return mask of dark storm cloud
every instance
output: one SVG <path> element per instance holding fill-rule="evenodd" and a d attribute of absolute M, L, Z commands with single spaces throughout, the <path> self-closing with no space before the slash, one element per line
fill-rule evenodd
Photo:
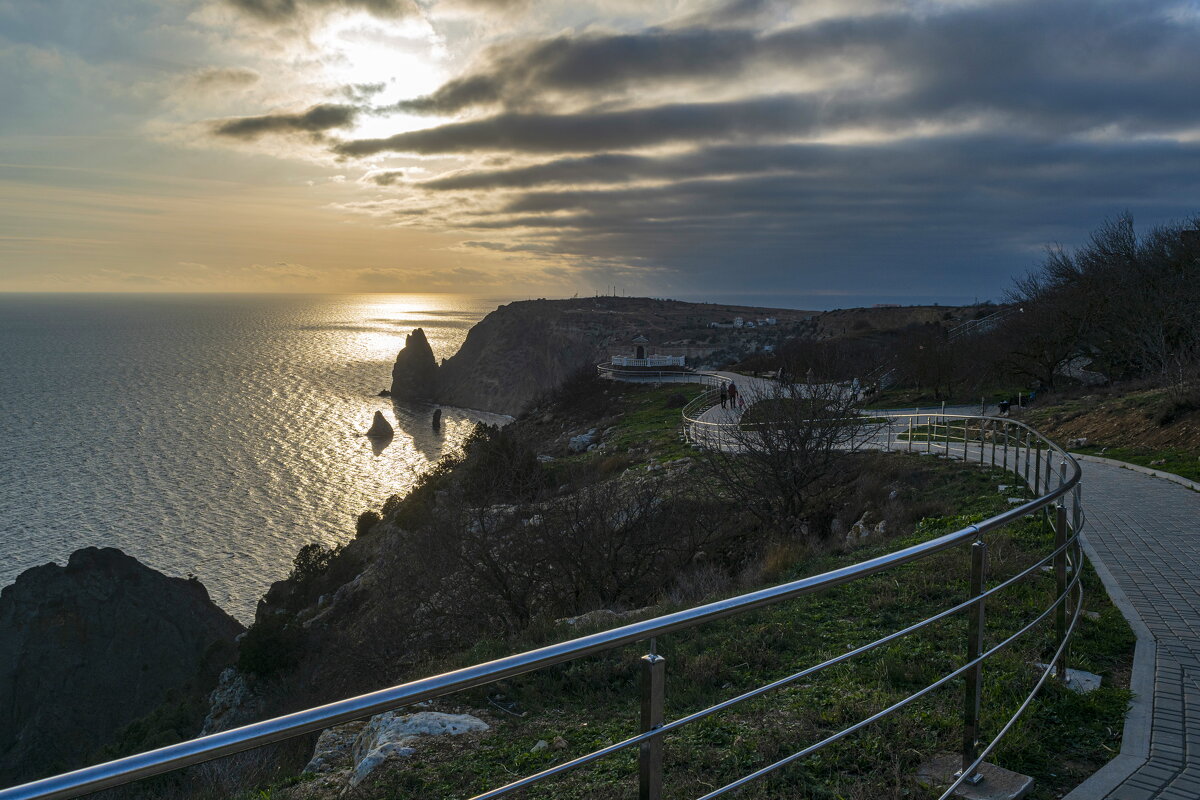
<path fill-rule="evenodd" d="M 505 169 L 464 171 L 417 184 L 422 188 L 436 190 L 516 189 L 551 184 L 607 184 L 641 180 L 685 179 L 701 176 L 821 168 L 829 159 L 846 149 L 819 145 L 758 145 L 754 146 L 719 146 L 689 151 L 684 154 L 661 157 L 606 153 L 583 157 L 558 159 L 533 165 Z"/>
<path fill-rule="evenodd" d="M 512 44 L 490 51 L 473 70 L 424 97 L 402 102 L 398 108 L 417 113 L 449 113 L 497 103 L 511 109 L 539 108 L 563 97 L 603 96 L 682 81 L 717 80 L 728 84 L 743 76 L 764 70 L 791 70 L 819 80 L 842 69 L 865 68 L 871 77 L 865 84 L 902 83 L 907 106 L 915 112 L 937 113 L 961 107 L 1037 115 L 1064 106 L 1078 113 L 1091 108 L 1097 116 L 1125 113 L 1134 119 L 1147 112 L 1168 116 L 1179 105 L 1194 105 L 1194 75 L 1200 72 L 1200 35 L 1195 24 L 1173 21 L 1158 4 L 1142 2 L 1099 4 L 1083 0 L 1053 3 L 1027 2 L 986 5 L 920 16 L 894 13 L 837 18 L 767 33 L 743 28 L 659 28 L 624 34 L 565 34 L 537 41 Z"/>
<path fill-rule="evenodd" d="M 317 133 L 350 125 L 360 111 L 355 106 L 332 104 L 324 104 L 311 107 L 302 113 L 294 114 L 271 114 L 253 117 L 237 118 L 220 122 L 214 125 L 213 130 L 214 134 L 231 138 L 252 139 L 267 133 L 279 133 L 298 132 Z"/>
<path fill-rule="evenodd" d="M 939 292 L 938 286 L 968 286 L 963 295 L 996 293 L 1038 259 L 1041 245 L 1088 230 L 1107 215 L 1128 208 L 1148 223 L 1194 211 L 1179 200 L 1200 204 L 1200 148 L 1176 143 L 1097 144 L 976 136 L 933 139 L 899 145 L 851 147 L 829 145 L 767 148 L 762 161 L 755 159 L 756 148 L 713 147 L 678 156 L 623 160 L 615 165 L 623 179 L 666 176 L 673 179 L 661 185 L 513 192 L 490 212 L 457 218 L 462 227 L 524 233 L 542 244 L 552 242 L 557 252 L 604 258 L 630 254 L 651 264 L 670 266 L 697 285 L 733 287 L 747 274 L 764 285 L 793 285 L 801 276 L 813 287 L 857 291 L 865 279 L 874 293 Z M 592 164 L 589 159 L 561 159 L 557 166 L 570 171 Z M 740 170 L 751 174 L 719 178 L 706 175 Z M 763 162 L 774 164 L 774 172 L 762 173 Z"/>
<path fill-rule="evenodd" d="M 770 287 L 803 279 L 812 288 L 921 296 L 950 285 L 995 298 L 1011 278 L 1037 262 L 1043 243 L 1076 241 L 1104 218 L 1128 209 L 1149 225 L 1192 214 L 1200 204 L 1200 106 L 1195 75 L 1200 74 L 1200 24 L 1160 3 L 1034 2 L 1019 0 L 952 8 L 933 5 L 902 14 L 893 3 L 854 17 L 865 4 L 827 6 L 841 16 L 778 28 L 775 3 L 734 1 L 688 17 L 686 24 L 627 32 L 566 33 L 493 47 L 467 71 L 428 96 L 400 104 L 403 110 L 461 116 L 456 121 L 389 137 L 337 143 L 335 152 L 351 159 L 384 153 L 496 155 L 512 164 L 474 157 L 472 165 L 404 187 L 422 193 L 447 226 L 487 232 L 470 246 L 507 253 L 531 244 L 550 256 L 617 261 L 673 271 L 688 287 L 730 287 L 748 279 Z M 763 21 L 752 29 L 738 15 Z"/>
<path fill-rule="evenodd" d="M 507 113 L 476 121 L 449 124 L 385 138 L 343 142 L 333 148 L 339 155 L 358 157 L 384 152 L 430 154 L 487 151 L 548 152 L 575 152 L 648 146 L 672 142 L 795 134 L 812 129 L 817 116 L 813 101 L 806 98 L 783 96 L 724 103 L 689 103 L 620 111 L 571 114 L 535 114 Z"/>
<path fill-rule="evenodd" d="M 496 103 L 513 107 L 494 115 L 378 139 L 339 144 L 341 155 L 359 156 L 382 152 L 453 153 L 486 151 L 563 152 L 638 148 L 673 142 L 814 136 L 860 127 L 902 132 L 906 126 L 987 126 L 1016 133 L 1064 136 L 1115 128 L 1123 134 L 1171 134 L 1200 124 L 1195 75 L 1200 74 L 1200 28 L 1149 13 L 1145 4 L 1095 6 L 1074 1 L 1060 4 L 1012 3 L 956 11 L 921 19 L 893 14 L 831 20 L 760 36 L 745 30 L 651 31 L 623 36 L 561 36 L 492 56 L 489 71 L 469 74 L 448 83 L 432 95 L 404 104 L 407 109 L 442 113 Z M 579 94 L 704 76 L 733 87 L 747 67 L 768 62 L 815 76 L 844 69 L 867 69 L 873 77 L 797 94 L 724 101 L 554 113 L 545 101 L 556 92 L 578 99 Z"/>
<path fill-rule="evenodd" d="M 395 17 L 404 16 L 414 12 L 414 6 L 411 0 L 226 0 L 231 5 L 254 17 L 267 22 L 277 23 L 286 22 L 296 18 L 306 10 L 328 10 L 340 8 L 366 11 L 380 17 Z"/>
<path fill-rule="evenodd" d="M 578 91 L 608 88 L 640 82 L 651 76 L 656 80 L 692 76 L 722 74 L 731 78 L 730 70 L 739 70 L 755 55 L 756 37 L 752 31 L 693 30 L 660 30 L 618 35 L 565 35 L 492 52 L 477 72 L 449 82 L 430 95 L 397 104 L 399 109 L 416 113 L 448 113 L 475 106 L 503 103 L 510 107 L 519 106 L 547 91 Z"/>

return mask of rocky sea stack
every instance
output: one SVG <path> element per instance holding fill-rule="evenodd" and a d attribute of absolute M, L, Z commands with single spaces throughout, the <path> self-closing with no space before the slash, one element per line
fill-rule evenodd
<path fill-rule="evenodd" d="M 220 670 L 234 655 L 234 639 L 244 628 L 214 604 L 200 581 L 169 577 L 147 567 L 116 548 L 89 548 L 75 551 L 64 568 L 53 563 L 27 570 L 0 593 L 0 785 L 8 785 L 83 765 L 124 726 L 160 706 L 170 693 L 204 691 L 213 685 Z"/>
<path fill-rule="evenodd" d="M 392 373 L 391 396 L 412 400 L 427 400 L 435 397 L 438 364 L 423 329 L 418 328 L 406 337 L 405 346 L 398 354 Z"/>
<path fill-rule="evenodd" d="M 381 411 L 376 411 L 373 420 L 372 424 L 366 434 L 367 437 L 377 439 L 391 439 L 394 435 L 394 429 L 384 416 Z"/>

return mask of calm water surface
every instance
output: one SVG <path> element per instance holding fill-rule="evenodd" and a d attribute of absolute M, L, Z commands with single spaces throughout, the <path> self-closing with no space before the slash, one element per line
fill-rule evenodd
<path fill-rule="evenodd" d="M 312 541 L 329 545 L 352 538 L 356 516 L 409 487 L 417 473 L 465 436 L 476 420 L 499 421 L 491 415 L 447 408 L 440 435 L 430 430 L 431 406 L 396 404 L 375 394 L 390 383 L 390 366 L 408 331 L 423 326 L 439 359 L 454 354 L 472 324 L 503 301 L 448 295 L 275 296 L 59 296 L 0 295 L 0 587 L 31 566 L 64 559 L 83 545 L 114 546 L 171 575 L 197 574 L 219 605 L 246 622 L 270 582 L 285 577 L 297 548 Z M 391 444 L 377 454 L 363 434 L 376 410 L 382 410 L 398 431 Z"/>

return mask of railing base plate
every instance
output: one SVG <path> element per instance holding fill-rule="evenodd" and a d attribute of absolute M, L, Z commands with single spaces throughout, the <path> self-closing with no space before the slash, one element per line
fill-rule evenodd
<path fill-rule="evenodd" d="M 982 763 L 976 772 L 984 778 L 974 785 L 966 781 L 958 787 L 954 796 L 975 800 L 1019 800 L 1027 795 L 1033 785 L 1033 778 L 987 763 Z M 917 782 L 942 792 L 960 773 L 962 765 L 961 755 L 945 753 L 934 756 L 919 767 L 917 773 Z"/>

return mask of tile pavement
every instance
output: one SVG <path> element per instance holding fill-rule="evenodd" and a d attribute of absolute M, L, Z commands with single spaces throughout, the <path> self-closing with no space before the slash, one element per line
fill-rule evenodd
<path fill-rule="evenodd" d="M 1197 800 L 1200 796 L 1200 494 L 1168 481 L 1106 464 L 1085 461 L 1083 486 L 1086 521 L 1084 530 L 1088 545 L 1154 639 L 1152 698 L 1149 703 L 1149 741 L 1140 743 L 1146 759 L 1115 785 L 1096 792 L 1077 794 L 1110 800 Z"/>

